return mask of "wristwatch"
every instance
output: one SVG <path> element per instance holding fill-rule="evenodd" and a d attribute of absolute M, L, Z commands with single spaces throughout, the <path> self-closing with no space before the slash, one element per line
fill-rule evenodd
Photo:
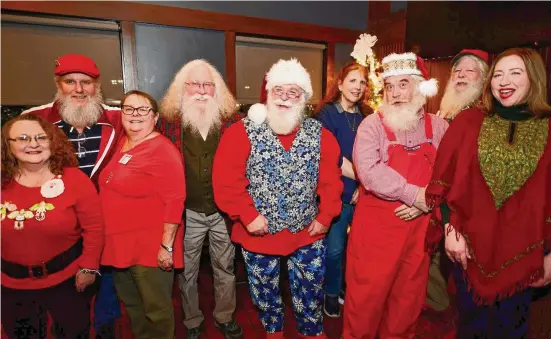
<path fill-rule="evenodd" d="M 167 251 L 171 253 L 173 252 L 173 247 L 168 247 L 161 243 L 161 247 Z"/>

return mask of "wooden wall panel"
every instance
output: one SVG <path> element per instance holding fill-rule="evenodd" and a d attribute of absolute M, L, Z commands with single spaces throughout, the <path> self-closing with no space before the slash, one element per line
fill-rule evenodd
<path fill-rule="evenodd" d="M 551 44 L 551 2 L 500 2 L 498 7 L 494 2 L 431 2 L 429 10 L 427 3 L 411 1 L 408 5 L 407 12 L 407 44 L 419 44 L 422 57 L 444 57 L 454 55 L 462 49 L 467 48 L 476 48 L 497 53 L 507 48 L 522 45 L 532 44 L 537 40 L 540 46 Z"/>
<path fill-rule="evenodd" d="M 121 21 L 121 51 L 123 74 L 124 91 L 127 92 L 131 90 L 138 89 L 137 62 L 135 36 L 135 26 L 133 22 L 125 21 Z"/>
<path fill-rule="evenodd" d="M 333 43 L 329 43 L 326 50 L 325 51 L 325 58 L 326 64 L 325 79 L 326 79 L 323 90 L 323 96 L 321 97 L 324 97 L 327 92 L 327 90 L 334 79 L 336 75 L 335 72 L 336 72 L 335 67 L 335 44 Z"/>
<path fill-rule="evenodd" d="M 226 80 L 226 84 L 234 96 L 238 95 L 236 85 L 237 81 L 236 70 L 236 33 L 231 31 L 225 31 L 225 44 Z"/>

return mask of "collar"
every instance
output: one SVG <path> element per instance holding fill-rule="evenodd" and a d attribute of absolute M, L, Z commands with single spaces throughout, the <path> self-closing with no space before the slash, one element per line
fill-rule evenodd
<path fill-rule="evenodd" d="M 339 102 L 335 102 L 333 103 L 336 108 L 339 114 L 340 113 L 344 113 L 345 111 L 342 106 Z M 352 112 L 347 112 L 350 113 L 360 113 L 358 105 L 354 105 L 354 111 Z"/>
<path fill-rule="evenodd" d="M 481 98 L 479 98 L 470 103 L 461 109 L 460 111 L 472 108 L 473 107 L 481 107 L 482 103 L 480 99 Z"/>

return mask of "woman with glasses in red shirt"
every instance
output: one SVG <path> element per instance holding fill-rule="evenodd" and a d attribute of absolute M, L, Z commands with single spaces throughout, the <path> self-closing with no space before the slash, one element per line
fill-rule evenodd
<path fill-rule="evenodd" d="M 174 269 L 183 268 L 183 231 L 182 216 L 186 193 L 183 161 L 182 157 L 171 141 L 157 132 L 155 128 L 158 117 L 158 109 L 156 101 L 148 94 L 140 91 L 129 91 L 122 100 L 122 122 L 126 135 L 122 137 L 116 149 L 116 153 L 101 174 L 99 182 L 101 202 L 105 218 L 105 246 L 101 264 L 116 267 L 113 275 L 117 294 L 125 305 L 136 338 L 173 338 L 175 328 L 172 295 L 174 276 Z"/>
<path fill-rule="evenodd" d="M 8 122 L 3 128 L 1 137 L 2 167 L 1 244 L 2 324 L 5 332 L 9 338 L 46 338 L 40 325 L 42 310 L 46 310 L 54 320 L 56 336 L 71 338 L 88 338 L 90 323 L 90 303 L 95 290 L 90 287 L 95 281 L 103 245 L 103 221 L 97 191 L 88 176 L 78 169 L 73 147 L 59 128 L 39 117 L 25 114 Z"/>

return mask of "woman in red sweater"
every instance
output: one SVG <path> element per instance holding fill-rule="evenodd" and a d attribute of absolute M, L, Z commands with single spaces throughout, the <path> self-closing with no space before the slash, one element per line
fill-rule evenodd
<path fill-rule="evenodd" d="M 2 324 L 9 338 L 41 338 L 46 336 L 39 327 L 41 310 L 47 309 L 56 324 L 55 329 L 59 337 L 74 338 L 88 338 L 90 321 L 90 303 L 94 289 L 87 287 L 94 283 L 103 246 L 103 225 L 99 199 L 93 184 L 87 176 L 78 169 L 73 147 L 59 128 L 34 115 L 23 115 L 7 123 L 2 129 L 2 190 L 1 223 L 2 237 L 1 244 Z"/>
<path fill-rule="evenodd" d="M 139 91 L 129 91 L 122 100 L 122 121 L 126 134 L 121 140 L 112 159 L 100 175 L 99 184 L 101 201 L 105 218 L 106 242 L 101 264 L 116 267 L 113 276 L 118 296 L 124 302 L 136 338 L 173 339 L 175 326 L 172 299 L 172 291 L 174 275 L 173 268 L 183 268 L 183 232 L 182 217 L 186 192 L 183 162 L 182 156 L 170 140 L 155 131 L 155 125 L 158 118 L 158 109 L 156 101 L 149 94 Z"/>

